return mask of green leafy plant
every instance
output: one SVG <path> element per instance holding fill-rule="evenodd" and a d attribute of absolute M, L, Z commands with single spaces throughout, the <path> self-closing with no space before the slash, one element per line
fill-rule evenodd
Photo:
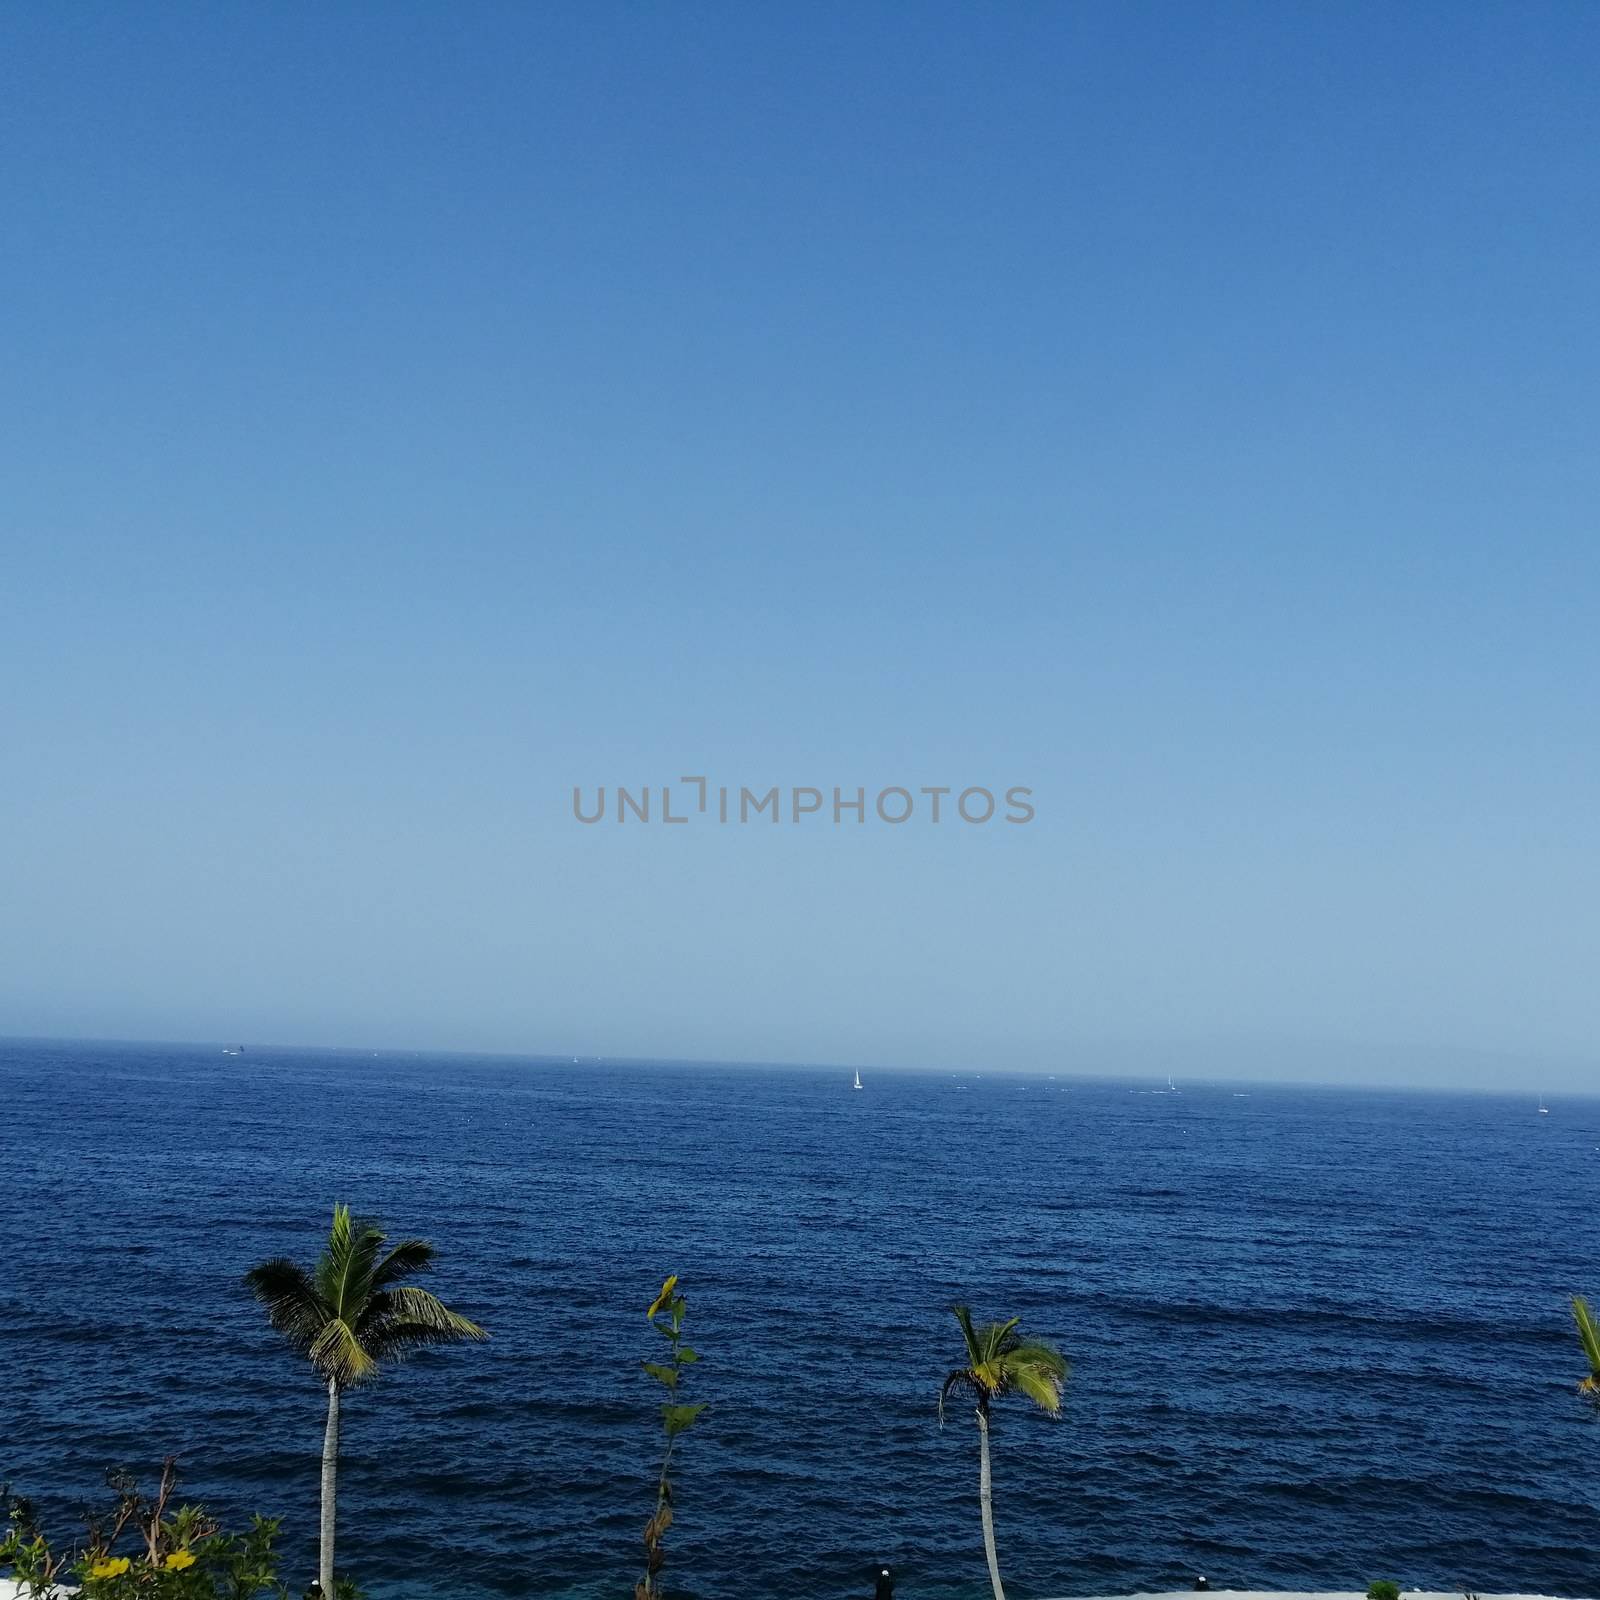
<path fill-rule="evenodd" d="M 376 1377 L 383 1362 L 397 1362 L 417 1348 L 488 1338 L 482 1327 L 453 1311 L 427 1291 L 403 1281 L 430 1268 L 436 1253 L 427 1239 L 405 1239 L 385 1250 L 386 1237 L 373 1223 L 353 1220 L 348 1206 L 335 1205 L 328 1242 L 311 1272 L 284 1258 L 274 1258 L 250 1270 L 244 1282 L 266 1309 L 270 1323 L 310 1365 L 327 1388 L 328 1406 L 322 1458 L 319 1580 L 325 1596 L 337 1596 L 334 1574 L 337 1467 L 341 1395 L 345 1389 Z"/>
<path fill-rule="evenodd" d="M 1390 1580 L 1378 1580 L 1370 1584 L 1367 1593 L 1367 1600 L 1399 1600 L 1400 1594 L 1400 1589 L 1398 1584 Z"/>
<path fill-rule="evenodd" d="M 66 1549 L 53 1546 L 40 1526 L 31 1503 L 1 1490 L 7 1525 L 0 1547 L 0 1574 L 12 1579 L 32 1600 L 44 1600 L 60 1587 L 76 1587 L 85 1600 L 251 1600 L 267 1594 L 281 1600 L 288 1593 L 277 1575 L 274 1542 L 280 1522 L 257 1516 L 244 1534 L 229 1534 L 199 1505 L 184 1505 L 167 1512 L 178 1482 L 175 1458 L 166 1459 L 154 1495 L 146 1495 L 132 1475 L 119 1469 L 106 1474 L 113 1501 L 105 1511 L 87 1517 L 83 1539 Z"/>
<path fill-rule="evenodd" d="M 642 1534 L 646 1552 L 646 1571 L 634 1589 L 635 1600 L 658 1600 L 658 1576 L 665 1562 L 664 1537 L 673 1520 L 673 1490 L 669 1471 L 677 1439 L 694 1424 L 705 1408 L 705 1403 L 686 1403 L 682 1398 L 687 1369 L 699 1359 L 697 1352 L 682 1341 L 687 1299 L 678 1289 L 678 1277 L 675 1273 L 667 1278 L 647 1312 L 648 1321 L 667 1341 L 666 1360 L 642 1362 L 644 1372 L 668 1391 L 668 1399 L 661 1404 L 660 1411 L 665 1442 L 654 1510 Z"/>
<path fill-rule="evenodd" d="M 1018 1391 L 1052 1417 L 1058 1416 L 1069 1364 L 1051 1345 L 1024 1337 L 1016 1331 L 1021 1318 L 975 1327 L 966 1305 L 952 1306 L 965 1342 L 966 1365 L 949 1373 L 940 1391 L 939 1414 L 942 1427 L 946 1402 L 954 1394 L 964 1393 L 972 1397 L 980 1438 L 980 1503 L 985 1551 L 994 1600 L 1005 1600 L 998 1566 L 993 1527 L 989 1441 L 990 1403 Z"/>
<path fill-rule="evenodd" d="M 1571 1303 L 1580 1342 L 1590 1370 L 1580 1381 L 1578 1387 L 1590 1400 L 1600 1406 L 1600 1329 L 1585 1299 L 1581 1296 L 1574 1296 Z"/>

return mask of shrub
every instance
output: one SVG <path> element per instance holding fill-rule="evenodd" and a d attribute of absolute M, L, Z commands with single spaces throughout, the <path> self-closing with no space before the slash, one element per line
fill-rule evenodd
<path fill-rule="evenodd" d="M 1400 1594 L 1399 1584 L 1389 1580 L 1379 1580 L 1372 1583 L 1369 1587 L 1367 1593 L 1368 1600 L 1399 1600 Z"/>
<path fill-rule="evenodd" d="M 106 1474 L 113 1501 L 103 1513 L 87 1515 L 83 1538 L 73 1546 L 54 1547 L 42 1529 L 30 1502 L 0 1490 L 7 1526 L 0 1542 L 0 1574 L 13 1579 L 32 1600 L 42 1600 L 58 1585 L 77 1586 L 84 1600 L 253 1600 L 266 1594 L 281 1600 L 288 1592 L 278 1577 L 274 1541 L 280 1522 L 257 1516 L 243 1534 L 229 1534 L 199 1505 L 183 1505 L 167 1513 L 178 1480 L 175 1459 L 165 1460 L 154 1496 L 145 1495 L 134 1476 L 118 1468 Z"/>

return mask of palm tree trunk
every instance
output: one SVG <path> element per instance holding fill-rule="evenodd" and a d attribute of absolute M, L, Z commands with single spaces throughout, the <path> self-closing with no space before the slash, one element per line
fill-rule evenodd
<path fill-rule="evenodd" d="M 999 1570 L 993 1529 L 988 1420 L 984 1410 L 980 1408 L 975 1412 L 980 1434 L 980 1496 L 984 1547 L 994 1596 L 994 1600 L 1005 1600 Z"/>
<path fill-rule="evenodd" d="M 339 1440 L 339 1391 L 337 1381 L 330 1379 L 328 1386 L 328 1411 L 323 1450 L 321 1478 L 321 1510 L 319 1580 L 326 1600 L 333 1600 L 336 1505 L 336 1475 Z M 987 1463 L 984 1477 L 987 1484 Z"/>

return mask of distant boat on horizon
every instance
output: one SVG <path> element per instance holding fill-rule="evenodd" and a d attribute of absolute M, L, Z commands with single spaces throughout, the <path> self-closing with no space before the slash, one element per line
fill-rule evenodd
<path fill-rule="evenodd" d="M 241 1045 L 223 1047 L 223 1054 L 230 1056 L 238 1056 L 244 1054 L 244 1047 Z"/>
<path fill-rule="evenodd" d="M 1539 1098 L 1538 1111 L 1539 1115 L 1549 1115 L 1549 1110 L 1542 1097 Z"/>
<path fill-rule="evenodd" d="M 863 1086 L 858 1068 L 854 1073 L 853 1090 L 863 1090 Z"/>

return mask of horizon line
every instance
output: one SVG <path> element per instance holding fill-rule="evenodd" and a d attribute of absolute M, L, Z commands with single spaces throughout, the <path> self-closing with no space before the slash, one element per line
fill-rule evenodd
<path fill-rule="evenodd" d="M 264 1042 L 243 1048 L 273 1053 L 487 1059 L 545 1065 L 648 1067 L 669 1068 L 702 1067 L 848 1074 L 854 1070 L 906 1075 L 1050 1078 L 1064 1077 L 1085 1082 L 1137 1082 L 1177 1075 L 1170 1067 L 1131 1071 L 1092 1072 L 1079 1068 L 1058 1068 L 1054 1073 L 1043 1067 L 910 1065 L 863 1061 L 823 1061 L 665 1055 L 573 1054 L 566 1052 L 359 1044 L 291 1044 Z M 1254 1084 L 1285 1088 L 1490 1095 L 1511 1098 L 1537 1097 L 1546 1092 L 1477 1085 L 1357 1080 L 1341 1082 L 1318 1078 L 1285 1078 L 1246 1073 L 1235 1075 L 1190 1072 L 1185 1075 L 1190 1084 Z M 35 1044 L 166 1047 L 186 1049 L 226 1049 L 230 1039 L 184 1039 L 98 1035 L 16 1034 L 0 1032 L 0 1044 Z M 1600 1092 L 1558 1088 L 1553 1092 L 1565 1099 L 1600 1100 Z M 1500 1051 L 1477 1051 L 1478 1056 L 1507 1061 L 1520 1059 Z M 1427 1053 L 1437 1053 L 1451 1047 L 1432 1046 Z"/>

